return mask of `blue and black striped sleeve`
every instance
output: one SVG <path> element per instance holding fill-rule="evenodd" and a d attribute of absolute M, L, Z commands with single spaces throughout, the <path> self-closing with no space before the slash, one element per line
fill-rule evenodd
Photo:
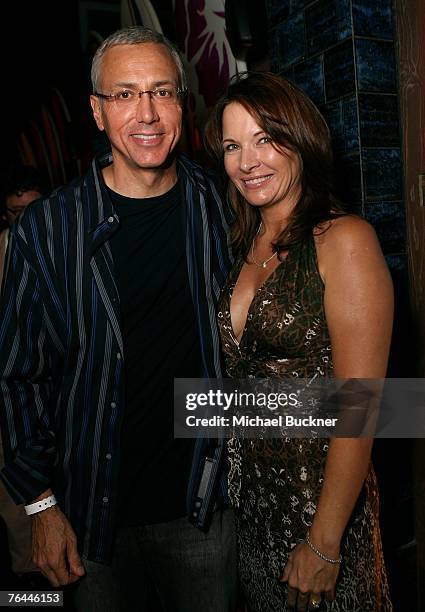
<path fill-rule="evenodd" d="M 49 487 L 55 458 L 55 441 L 50 421 L 51 416 L 51 383 L 50 368 L 53 357 L 47 319 L 45 315 L 39 275 L 30 259 L 27 246 L 27 237 L 22 226 L 18 225 L 10 234 L 7 271 L 3 289 L 0 313 L 0 422 L 6 463 L 1 476 L 8 490 L 17 503 L 29 502 Z"/>

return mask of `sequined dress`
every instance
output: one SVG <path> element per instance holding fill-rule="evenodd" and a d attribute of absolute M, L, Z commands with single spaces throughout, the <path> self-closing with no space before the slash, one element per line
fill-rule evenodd
<path fill-rule="evenodd" d="M 286 610 L 286 586 L 279 581 L 290 551 L 304 537 L 312 521 L 321 490 L 328 447 L 327 439 L 238 439 L 229 440 L 229 493 L 237 515 L 240 576 L 250 612 L 281 612 Z M 258 290 L 250 306 L 244 331 L 239 344 L 234 338 L 230 315 L 230 301 L 243 261 L 237 260 L 221 296 L 218 315 L 228 375 L 235 378 L 299 377 L 332 376 L 332 360 L 329 334 L 325 318 L 323 301 L 324 287 L 318 271 L 314 239 L 289 250 L 287 258 L 279 265 Z M 340 612 L 371 612 L 392 610 L 382 551 L 378 518 L 379 500 L 375 475 L 372 466 L 344 535 L 341 547 L 343 558 L 337 585 L 336 598 L 332 605 L 322 601 L 321 610 Z"/>

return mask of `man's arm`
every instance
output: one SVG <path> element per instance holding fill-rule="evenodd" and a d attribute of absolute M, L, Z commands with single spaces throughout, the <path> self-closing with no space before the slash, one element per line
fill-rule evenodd
<path fill-rule="evenodd" d="M 32 546 L 33 560 L 35 564 L 55 587 L 72 583 L 78 580 L 85 572 L 77 548 L 77 542 L 75 534 L 69 522 L 58 506 L 58 504 L 32 515 Z M 49 489 L 33 501 L 34 503 L 52 495 L 52 491 Z"/>
<path fill-rule="evenodd" d="M 51 422 L 51 398 L 53 386 L 51 364 L 61 358 L 50 336 L 44 308 L 40 280 L 36 270 L 36 264 L 32 264 L 28 241 L 23 229 L 11 233 L 9 248 L 9 263 L 3 290 L 0 314 L 0 422 L 5 454 L 5 464 L 1 476 L 9 492 L 17 503 L 35 502 L 51 494 L 50 486 L 56 454 L 54 428 Z M 57 505 L 33 515 L 33 556 L 36 563 L 54 586 L 75 581 L 83 572 L 77 551 L 75 535 L 69 523 Z"/>
<path fill-rule="evenodd" d="M 53 357 L 45 320 L 39 280 L 34 269 L 19 247 L 16 232 L 11 232 L 9 243 L 9 263 L 2 295 L 0 314 L 0 423 L 3 439 L 5 466 L 2 471 L 2 478 L 13 499 L 18 503 L 24 503 L 36 497 L 50 485 L 55 456 L 55 439 L 50 420 L 49 405 L 52 383 L 49 365 Z"/>

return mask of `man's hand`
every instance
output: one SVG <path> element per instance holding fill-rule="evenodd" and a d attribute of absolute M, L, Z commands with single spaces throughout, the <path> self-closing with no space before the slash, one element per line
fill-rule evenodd
<path fill-rule="evenodd" d="M 32 516 L 32 549 L 33 561 L 54 587 L 70 584 L 76 581 L 84 575 L 85 571 L 78 553 L 76 536 L 68 520 L 56 505 Z"/>

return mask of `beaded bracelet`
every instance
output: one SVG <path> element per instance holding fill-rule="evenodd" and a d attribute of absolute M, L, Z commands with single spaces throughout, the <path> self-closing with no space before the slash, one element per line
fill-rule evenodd
<path fill-rule="evenodd" d="M 340 554 L 338 559 L 334 559 L 327 557 L 319 550 L 314 546 L 310 540 L 309 533 L 310 532 L 307 532 L 305 540 L 305 542 L 313 552 L 323 560 L 329 563 L 334 564 L 340 564 L 342 561 L 342 555 Z"/>

